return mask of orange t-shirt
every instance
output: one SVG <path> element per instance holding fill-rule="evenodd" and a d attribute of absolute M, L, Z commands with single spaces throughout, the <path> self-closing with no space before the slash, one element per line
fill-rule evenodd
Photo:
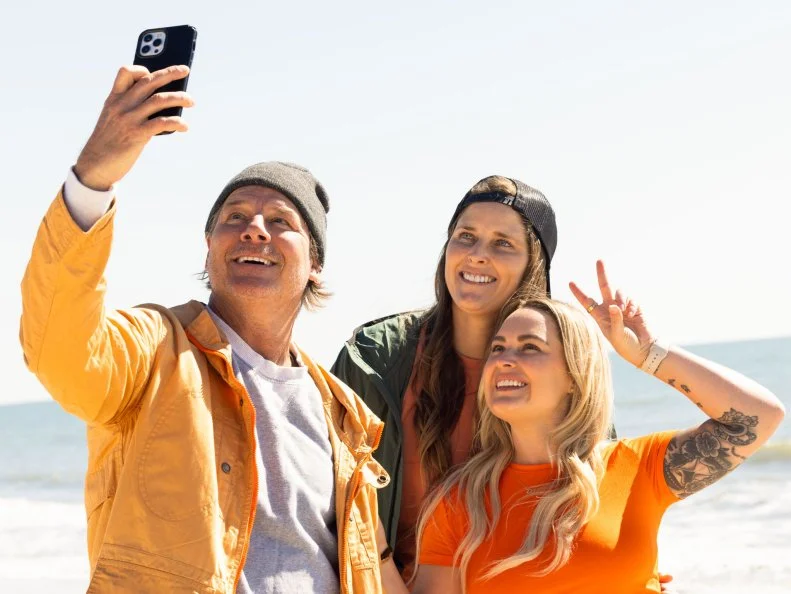
<path fill-rule="evenodd" d="M 542 554 L 537 561 L 523 564 L 486 581 L 480 579 L 493 562 L 514 554 L 522 544 L 535 508 L 535 500 L 515 506 L 527 488 L 539 485 L 553 479 L 554 470 L 550 464 L 530 466 L 512 464 L 505 471 L 500 482 L 502 512 L 493 532 L 472 555 L 466 579 L 468 593 L 505 594 L 533 591 L 544 594 L 584 592 L 588 593 L 629 594 L 660 591 L 657 570 L 657 535 L 662 516 L 669 505 L 678 500 L 666 485 L 663 473 L 663 462 L 667 446 L 675 431 L 654 434 L 634 439 L 624 439 L 606 446 L 604 454 L 606 470 L 599 486 L 600 508 L 578 536 L 572 556 L 566 565 L 542 578 L 526 575 L 548 557 Z M 437 507 L 426 527 L 421 544 L 420 564 L 452 566 L 454 555 L 468 527 L 466 508 L 460 503 L 458 490 L 454 490 Z"/>
<path fill-rule="evenodd" d="M 403 459 L 404 467 L 401 504 L 395 552 L 395 558 L 405 567 L 402 573 L 408 580 L 415 557 L 415 541 L 418 518 L 425 498 L 427 487 L 422 478 L 417 434 L 414 423 L 414 418 L 417 393 L 413 388 L 413 382 L 422 351 L 422 334 L 421 345 L 418 349 L 413 367 L 412 374 L 403 398 L 402 411 L 403 441 Z M 465 396 L 459 419 L 451 434 L 450 441 L 452 462 L 454 466 L 464 462 L 469 458 L 474 431 L 474 413 L 476 409 L 476 398 L 484 361 L 459 355 L 465 371 Z"/>

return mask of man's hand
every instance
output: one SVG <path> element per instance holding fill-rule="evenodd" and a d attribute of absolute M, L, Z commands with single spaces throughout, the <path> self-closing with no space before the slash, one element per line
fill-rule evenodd
<path fill-rule="evenodd" d="M 77 176 L 84 185 L 96 190 L 106 190 L 125 176 L 135 163 L 145 146 L 152 137 L 163 132 L 184 132 L 189 128 L 182 117 L 159 117 L 149 120 L 149 116 L 163 109 L 173 107 L 190 107 L 195 103 L 186 92 L 155 92 L 161 87 L 172 81 L 184 78 L 190 73 L 188 66 L 174 66 L 151 73 L 143 66 L 124 66 L 119 71 L 110 94 L 105 102 L 94 131 L 80 154 L 74 169 Z"/>

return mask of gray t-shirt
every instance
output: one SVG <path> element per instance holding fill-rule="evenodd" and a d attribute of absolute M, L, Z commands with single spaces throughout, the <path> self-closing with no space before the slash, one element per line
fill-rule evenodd
<path fill-rule="evenodd" d="M 256 410 L 256 460 L 259 478 L 257 509 L 246 561 L 237 590 L 238 594 L 257 594 L 338 593 L 339 587 L 333 460 L 321 395 L 305 367 L 281 367 L 259 355 L 210 310 L 212 317 L 230 342 L 235 374 L 246 387 Z"/>

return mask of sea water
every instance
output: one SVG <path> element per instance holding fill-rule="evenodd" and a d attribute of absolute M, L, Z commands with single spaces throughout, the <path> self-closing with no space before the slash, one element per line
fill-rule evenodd
<path fill-rule="evenodd" d="M 66 594 L 84 592 L 88 582 L 85 523 L 82 493 L 86 456 L 84 424 L 62 411 L 57 404 L 48 402 L 0 406 L 0 592 L 11 594 L 55 592 Z M 673 591 L 679 594 L 735 593 L 779 594 L 791 592 L 791 421 L 785 421 L 769 443 L 735 472 L 709 488 L 669 508 L 659 536 L 659 570 L 674 575 Z M 616 400 L 615 423 L 619 436 L 630 437 L 662 430 L 695 426 L 706 419 L 697 407 L 676 391 L 615 358 L 613 362 Z M 791 337 L 765 340 L 694 346 L 689 350 L 745 373 L 771 389 L 791 412 Z"/>

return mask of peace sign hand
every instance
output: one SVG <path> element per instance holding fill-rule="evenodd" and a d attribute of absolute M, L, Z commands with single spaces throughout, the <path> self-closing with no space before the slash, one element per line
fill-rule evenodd
<path fill-rule="evenodd" d="M 571 291 L 582 306 L 594 319 L 604 335 L 619 355 L 637 367 L 643 363 L 649 351 L 654 338 L 648 329 L 641 308 L 619 290 L 615 291 L 614 296 L 608 281 L 603 261 L 598 260 L 596 268 L 601 295 L 601 303 L 588 296 L 574 282 L 568 283 Z"/>

